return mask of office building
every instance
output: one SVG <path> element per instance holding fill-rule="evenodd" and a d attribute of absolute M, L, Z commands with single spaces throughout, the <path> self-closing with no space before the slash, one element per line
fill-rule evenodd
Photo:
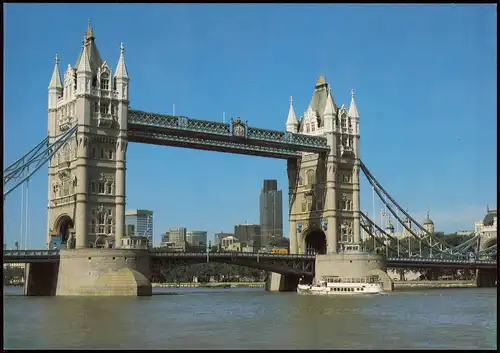
<path fill-rule="evenodd" d="M 263 187 L 261 190 L 260 199 L 260 234 L 265 238 L 269 239 L 273 237 L 283 237 L 283 216 L 282 195 L 282 191 L 277 188 L 277 180 L 264 180 Z"/>
<path fill-rule="evenodd" d="M 261 248 L 262 244 L 261 235 L 261 226 L 258 224 L 239 224 L 235 226 L 234 237 L 238 239 L 239 242 L 245 246 L 251 246 L 257 250 Z"/>
<path fill-rule="evenodd" d="M 222 239 L 223 239 L 230 236 L 234 236 L 236 234 L 230 233 L 226 233 L 221 231 L 220 233 L 215 233 L 215 245 L 220 248 L 220 247 L 222 243 Z"/>
<path fill-rule="evenodd" d="M 189 245 L 196 246 L 201 246 L 206 247 L 207 243 L 207 232 L 205 231 L 198 231 L 194 230 L 192 231 L 188 231 L 186 234 L 186 240 Z"/>
<path fill-rule="evenodd" d="M 125 211 L 125 218 L 126 236 L 132 236 L 145 237 L 147 240 L 148 247 L 152 247 L 153 243 L 153 211 L 147 210 L 140 210 L 139 209 L 135 210 Z"/>

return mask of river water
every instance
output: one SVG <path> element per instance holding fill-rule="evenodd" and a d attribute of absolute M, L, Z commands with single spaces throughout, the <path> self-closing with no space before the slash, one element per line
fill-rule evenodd
<path fill-rule="evenodd" d="M 127 298 L 85 297 L 23 297 L 21 287 L 4 287 L 4 348 L 34 348 L 185 349 L 193 348 L 208 349 L 276 349 L 280 348 L 333 349 L 497 349 L 497 288 L 403 290 L 381 295 L 362 297 L 324 297 L 300 296 L 294 293 L 269 293 L 260 288 L 210 289 L 182 288 L 156 288 L 152 297 Z"/>

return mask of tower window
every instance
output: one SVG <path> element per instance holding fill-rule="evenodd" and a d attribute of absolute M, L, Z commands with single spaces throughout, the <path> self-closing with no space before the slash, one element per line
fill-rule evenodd
<path fill-rule="evenodd" d="M 112 190 L 111 183 L 108 183 L 107 186 L 107 192 L 105 193 L 109 194 L 112 194 Z"/>
<path fill-rule="evenodd" d="M 100 158 L 103 159 L 104 157 L 104 149 L 101 148 L 100 151 Z"/>
<path fill-rule="evenodd" d="M 101 89 L 108 90 L 109 90 L 109 77 L 106 73 L 101 76 Z"/>
<path fill-rule="evenodd" d="M 92 87 L 95 88 L 97 87 L 97 77 L 95 74 L 92 79 Z"/>
<path fill-rule="evenodd" d="M 108 152 L 108 158 L 111 160 L 113 160 L 113 150 L 110 149 Z"/>
<path fill-rule="evenodd" d="M 92 147 L 92 158 L 94 158 L 95 160 L 96 156 L 96 147 Z"/>
<path fill-rule="evenodd" d="M 113 90 L 116 90 L 117 88 L 117 81 L 115 76 L 113 79 Z"/>
<path fill-rule="evenodd" d="M 99 105 L 99 104 L 97 101 L 94 105 L 94 113 L 99 113 L 99 108 L 100 110 Z"/>
<path fill-rule="evenodd" d="M 306 124 L 306 133 L 309 133 L 310 131 L 310 125 L 308 124 Z"/>
<path fill-rule="evenodd" d="M 106 104 L 101 104 L 100 107 L 100 113 L 103 114 L 107 114 L 108 110 L 108 105 Z"/>
<path fill-rule="evenodd" d="M 100 194 L 104 194 L 105 192 L 105 187 L 103 182 L 100 182 L 99 185 L 99 192 Z"/>
<path fill-rule="evenodd" d="M 96 220 L 94 219 L 92 219 L 91 224 L 91 233 L 95 233 L 96 231 Z"/>

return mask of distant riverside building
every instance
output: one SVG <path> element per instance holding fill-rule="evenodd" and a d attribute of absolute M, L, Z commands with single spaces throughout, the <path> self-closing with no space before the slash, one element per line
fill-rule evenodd
<path fill-rule="evenodd" d="M 153 211 L 140 209 L 136 210 L 130 210 L 125 212 L 125 222 L 126 236 L 142 237 L 146 237 L 146 242 L 148 247 L 153 247 Z"/>
<path fill-rule="evenodd" d="M 207 244 L 207 232 L 205 231 L 200 231 L 194 230 L 192 231 L 188 231 L 186 234 L 186 240 L 189 245 L 196 246 L 206 246 Z"/>
<path fill-rule="evenodd" d="M 283 236 L 283 214 L 282 195 L 282 191 L 277 188 L 277 180 L 264 180 L 263 187 L 260 194 L 260 234 L 265 237 L 270 237 L 274 236 L 281 237 Z"/>
<path fill-rule="evenodd" d="M 389 218 L 387 224 L 385 228 L 385 232 L 393 237 L 401 239 L 411 236 L 411 233 L 407 229 L 402 226 L 400 226 L 404 229 L 400 232 L 396 232 L 393 224 L 392 223 L 391 218 Z M 427 232 L 431 233 L 435 233 L 435 228 L 434 223 L 429 216 L 429 211 L 424 220 L 422 225 Z M 413 230 L 411 221 L 409 218 L 405 218 L 405 223 L 409 228 Z M 363 229 L 363 239 L 369 239 L 370 237 L 367 233 L 366 235 Z M 423 235 L 424 233 L 422 230 L 414 231 L 418 235 Z"/>
<path fill-rule="evenodd" d="M 475 222 L 475 231 L 478 232 L 484 233 L 484 234 L 493 238 L 497 236 L 497 229 L 498 225 L 497 220 L 497 210 L 491 210 L 487 209 L 487 213 L 485 216 L 483 220 Z"/>
<path fill-rule="evenodd" d="M 256 247 L 256 246 L 260 248 L 262 242 L 261 239 L 261 229 L 259 224 L 239 224 L 235 225 L 234 232 L 234 237 L 245 246 L 250 245 L 248 246 Z"/>
<path fill-rule="evenodd" d="M 228 250 L 233 244 L 238 243 L 239 243 L 239 241 L 236 237 L 232 236 L 228 236 L 221 239 L 220 248 L 223 250 Z"/>
<path fill-rule="evenodd" d="M 219 233 L 215 233 L 215 245 L 219 247 L 221 246 L 221 240 L 227 237 L 236 235 L 233 233 L 229 233 L 221 232 Z"/>
<path fill-rule="evenodd" d="M 177 227 L 175 228 L 169 228 L 169 230 L 162 235 L 161 247 L 173 251 L 186 251 L 188 243 L 187 240 L 187 229 L 184 227 Z"/>

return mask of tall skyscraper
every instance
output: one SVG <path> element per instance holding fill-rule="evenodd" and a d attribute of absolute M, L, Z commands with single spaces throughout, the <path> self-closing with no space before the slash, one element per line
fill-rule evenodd
<path fill-rule="evenodd" d="M 153 246 L 153 211 L 147 210 L 131 210 L 125 212 L 125 224 L 127 235 L 142 236 L 147 238 L 149 248 Z"/>
<path fill-rule="evenodd" d="M 260 227 L 262 238 L 275 236 L 279 237 L 283 237 L 283 221 L 282 198 L 282 191 L 277 189 L 277 180 L 264 180 L 263 187 L 261 190 L 260 199 Z"/>

